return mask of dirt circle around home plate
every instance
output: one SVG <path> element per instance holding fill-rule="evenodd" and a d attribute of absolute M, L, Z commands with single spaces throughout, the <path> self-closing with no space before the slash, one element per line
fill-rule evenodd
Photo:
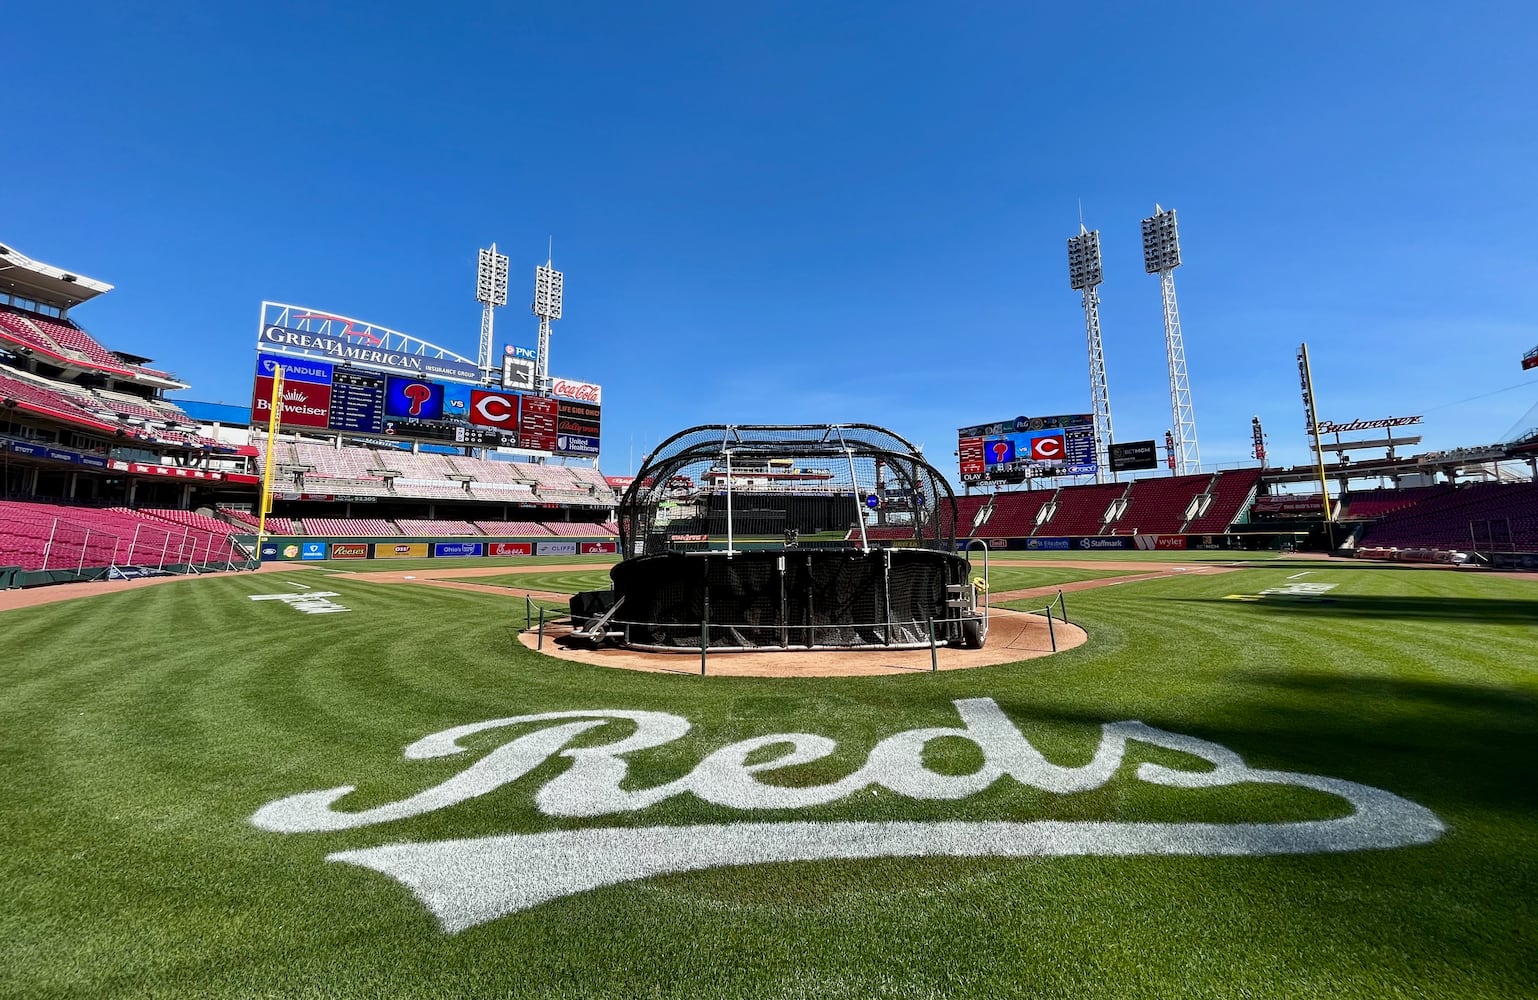
<path fill-rule="evenodd" d="M 970 669 L 1041 658 L 1083 645 L 1090 638 L 1081 626 L 1035 613 L 990 607 L 988 638 L 983 648 L 974 650 L 941 646 L 934 649 L 900 650 L 881 649 L 736 652 L 706 652 L 706 676 L 813 677 L 894 675 L 941 670 Z M 379 569 L 375 563 L 346 569 L 316 564 L 265 563 L 258 572 L 307 572 L 356 582 L 454 589 L 565 603 L 570 594 L 480 583 L 465 578 L 593 569 L 595 564 L 478 567 L 470 566 L 411 571 Z M 594 649 L 562 645 L 558 640 L 570 631 L 569 625 L 547 623 L 543 641 L 535 628 L 521 632 L 518 638 L 526 647 L 554 658 L 619 669 L 699 675 L 699 649 L 674 653 L 655 653 L 619 648 Z M 1136 562 L 1078 561 L 1067 559 L 1012 564 L 1123 571 L 1123 575 L 992 594 L 991 603 L 1030 601 L 1044 608 L 1057 594 L 1149 580 L 1180 573 L 1199 575 L 1231 571 L 1227 566 L 1155 565 Z M 195 577 L 173 577 L 105 583 L 68 585 L 0 593 L 0 610 L 147 586 L 199 579 Z"/>
<path fill-rule="evenodd" d="M 704 652 L 703 669 L 705 676 L 760 677 L 813 677 L 868 676 L 975 668 L 1044 657 L 1060 651 L 1080 646 L 1089 638 L 1080 626 L 1054 619 L 1050 624 L 1045 616 L 992 607 L 986 644 L 980 650 L 941 646 L 931 649 L 783 650 L 740 652 Z M 619 669 L 699 675 L 703 670 L 700 649 L 659 653 L 612 647 L 594 649 L 560 642 L 571 630 L 570 626 L 546 624 L 542 639 L 537 628 L 520 633 L 519 640 L 526 647 L 563 660 Z"/>

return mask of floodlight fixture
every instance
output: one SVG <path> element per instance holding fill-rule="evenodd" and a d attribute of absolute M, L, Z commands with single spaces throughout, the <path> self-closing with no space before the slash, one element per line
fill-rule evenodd
<path fill-rule="evenodd" d="M 1100 246 L 1099 230 L 1088 232 L 1081 223 L 1081 233 L 1067 240 L 1069 265 L 1070 287 L 1075 290 L 1082 290 L 1094 287 L 1102 283 L 1103 275 Z"/>
<path fill-rule="evenodd" d="M 494 308 L 507 305 L 508 295 L 509 258 L 497 252 L 495 242 L 490 247 L 479 249 L 477 280 L 477 300 L 483 306 L 478 356 L 477 361 L 483 380 L 490 381 L 494 374 L 493 360 L 494 324 Z"/>
<path fill-rule="evenodd" d="M 1141 221 L 1141 227 L 1146 273 L 1158 274 L 1170 271 L 1181 265 L 1181 259 L 1176 214 L 1175 210 L 1164 210 L 1156 204 L 1156 210 L 1154 215 Z"/>
<path fill-rule="evenodd" d="M 495 244 L 488 248 L 480 249 L 477 279 L 477 302 L 499 307 L 507 304 L 508 294 L 509 257 L 497 252 Z"/>
<path fill-rule="evenodd" d="M 535 296 L 532 307 L 533 314 L 544 320 L 560 320 L 562 312 L 563 284 L 563 273 L 554 269 L 548 264 L 536 268 Z"/>
<path fill-rule="evenodd" d="M 538 394 L 549 396 L 552 384 L 549 375 L 549 356 L 552 321 L 561 319 L 564 278 L 563 273 L 554 269 L 552 260 L 547 257 L 547 263 L 536 268 L 535 292 L 531 312 L 540 319 L 535 368 L 535 390 Z"/>
<path fill-rule="evenodd" d="M 1080 233 L 1067 241 L 1071 288 L 1081 291 L 1085 322 L 1093 418 L 1096 482 L 1103 483 L 1109 470 L 1109 446 L 1113 433 L 1098 309 L 1099 302 L 1097 288 L 1103 276 L 1098 230 L 1089 232 L 1081 221 Z"/>

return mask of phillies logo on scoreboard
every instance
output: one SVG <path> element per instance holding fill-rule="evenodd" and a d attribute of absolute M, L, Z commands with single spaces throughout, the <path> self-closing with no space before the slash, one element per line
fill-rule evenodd
<path fill-rule="evenodd" d="M 1064 435 L 1049 435 L 1035 438 L 1031 440 L 1031 456 L 1034 461 L 1059 461 L 1065 456 Z"/>
<path fill-rule="evenodd" d="M 596 384 L 572 381 L 558 378 L 553 380 L 550 393 L 555 397 L 591 403 L 596 405 L 601 404 L 601 386 Z"/>
<path fill-rule="evenodd" d="M 475 390 L 470 393 L 471 403 L 468 418 L 470 422 L 479 425 L 511 430 L 517 430 L 519 421 L 519 396 L 480 390 Z"/>
<path fill-rule="evenodd" d="M 444 386 L 440 383 L 390 376 L 386 380 L 385 412 L 387 416 L 432 420 L 442 420 L 444 404 Z"/>

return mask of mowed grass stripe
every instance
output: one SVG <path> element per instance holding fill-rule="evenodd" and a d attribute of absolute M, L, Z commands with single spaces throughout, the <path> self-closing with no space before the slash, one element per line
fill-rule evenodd
<path fill-rule="evenodd" d="M 197 599 L 170 599 L 182 584 L 90 600 L 88 619 L 59 606 L 6 614 L 29 646 L 0 670 L 29 694 L 0 703 L 0 737 L 11 765 L 0 777 L 7 818 L 27 821 L 0 863 L 0 885 L 11 891 L 0 992 L 159 995 L 921 996 L 925 995 L 1512 996 L 1533 993 L 1535 792 L 1523 775 L 1537 731 L 1527 598 L 1516 582 L 1479 575 L 1341 572 L 1335 605 L 1224 602 L 1285 581 L 1281 568 L 1185 577 L 1069 594 L 1071 615 L 1091 630 L 1091 643 L 1067 654 L 998 668 L 886 678 L 786 681 L 642 675 L 556 662 L 506 643 L 500 611 L 522 601 L 435 588 L 332 584 L 352 613 L 311 617 L 246 595 L 274 590 L 269 576 L 196 581 Z M 462 760 L 403 761 L 403 745 L 447 726 L 521 712 L 602 707 L 671 710 L 695 724 L 684 740 L 634 756 L 634 787 L 668 781 L 732 740 L 803 729 L 839 740 L 834 757 L 763 777 L 796 784 L 831 780 L 859 766 L 875 741 L 900 729 L 957 724 L 951 698 L 992 696 L 1054 761 L 1087 760 L 1101 722 L 1128 717 L 1216 740 L 1261 765 L 1341 776 L 1385 787 L 1435 808 L 1453 827 L 1440 844 L 1409 850 L 1295 859 L 933 859 L 756 866 L 661 878 L 572 897 L 446 939 L 404 889 L 374 874 L 322 861 L 329 851 L 381 843 L 601 824 L 732 822 L 749 816 L 684 797 L 591 823 L 541 817 L 531 793 L 565 765 L 553 760 L 517 784 L 455 808 L 372 829 L 286 837 L 253 830 L 244 820 L 259 804 L 296 791 L 356 783 L 344 809 L 402 798 L 457 772 L 513 734 L 482 734 Z M 1129 765 L 1145 758 L 1190 767 L 1180 756 L 1134 746 L 1128 768 L 1096 792 L 1060 797 L 1004 782 L 959 802 L 912 802 L 881 790 L 810 811 L 751 818 L 1274 819 L 1333 814 L 1303 792 L 1178 792 L 1137 782 Z M 940 739 L 925 757 L 931 768 L 964 772 L 976 756 L 969 743 Z"/>
<path fill-rule="evenodd" d="M 444 578 L 449 580 L 516 589 L 573 594 L 584 591 L 612 589 L 612 582 L 607 568 L 584 571 L 565 571 L 523 572 L 482 576 L 459 576 Z"/>

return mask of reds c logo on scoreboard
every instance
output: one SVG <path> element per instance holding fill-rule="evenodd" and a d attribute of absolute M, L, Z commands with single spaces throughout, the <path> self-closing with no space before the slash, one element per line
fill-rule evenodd
<path fill-rule="evenodd" d="M 468 418 L 471 423 L 503 429 L 517 429 L 519 420 L 519 398 L 514 395 L 478 390 L 473 390 L 471 394 L 471 403 Z"/>

